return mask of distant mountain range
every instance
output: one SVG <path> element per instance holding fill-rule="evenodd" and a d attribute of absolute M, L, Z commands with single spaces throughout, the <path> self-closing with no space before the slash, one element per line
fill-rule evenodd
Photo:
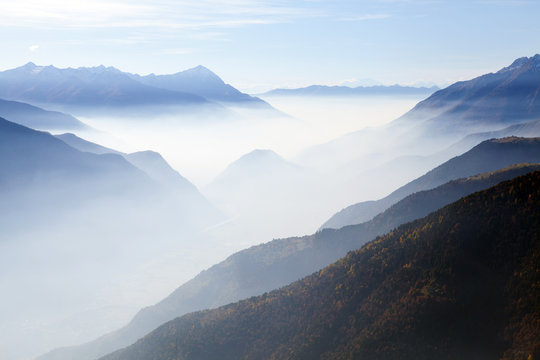
<path fill-rule="evenodd" d="M 169 90 L 195 94 L 203 97 L 209 100 L 227 103 L 235 103 L 256 106 L 270 107 L 267 103 L 260 99 L 241 92 L 230 85 L 225 83 L 221 78 L 204 66 L 197 66 L 197 67 L 173 74 L 167 75 L 157 75 L 153 74 L 142 76 L 135 74 L 128 74 L 135 80 L 146 85 Z"/>
<path fill-rule="evenodd" d="M 199 67 L 170 75 L 154 75 L 142 76 L 123 72 L 113 67 L 70 68 L 60 69 L 53 66 L 37 66 L 31 62 L 21 67 L 0 72 L 0 98 L 27 102 L 41 106 L 88 112 L 102 110 L 152 107 L 152 111 L 167 111 L 169 107 L 175 107 L 177 111 L 194 107 L 205 107 L 219 112 L 225 109 L 216 102 L 226 102 L 240 106 L 249 105 L 253 107 L 259 106 L 268 110 L 274 110 L 271 106 L 259 99 L 240 92 L 224 82 L 216 75 L 204 67 Z"/>
<path fill-rule="evenodd" d="M 14 101 L 9 101 L 0 99 L 0 116 L 11 121 L 34 129 L 41 130 L 89 130 L 88 126 L 74 117 L 70 115 L 54 111 L 48 111 L 25 103 Z"/>
<path fill-rule="evenodd" d="M 446 210 L 396 230 L 329 268 L 291 287 L 218 310 L 193 314 L 166 324 L 127 350 L 111 354 L 112 358 L 162 357 L 227 358 L 321 358 L 351 358 L 358 344 L 364 344 L 362 357 L 370 358 L 412 356 L 404 338 L 409 333 L 434 348 L 446 348 L 454 358 L 464 358 L 466 354 L 456 352 L 458 342 L 466 343 L 471 336 L 482 334 L 482 344 L 504 332 L 514 337 L 516 327 L 529 337 L 517 339 L 530 348 L 530 327 L 512 305 L 520 298 L 511 292 L 508 302 L 495 304 L 502 290 L 515 289 L 511 274 L 535 272 L 526 266 L 537 261 L 537 246 L 529 259 L 512 251 L 527 251 L 536 233 L 538 192 L 535 187 L 539 175 L 514 182 L 514 188 L 501 186 L 486 196 L 476 194 L 476 200 L 459 202 L 455 212 Z M 51 352 L 42 359 L 90 359 L 127 345 L 153 328 L 187 312 L 218 306 L 280 287 L 320 269 L 376 237 L 449 202 L 502 180 L 536 169 L 538 165 L 521 165 L 444 185 L 447 181 L 523 162 L 538 162 L 540 139 L 508 139 L 487 141 L 404 186 L 382 200 L 363 204 L 354 214 L 359 224 L 338 229 L 325 229 L 310 236 L 277 240 L 241 252 L 201 274 L 154 307 L 141 311 L 127 327 L 82 346 Z M 301 167 L 292 164 L 270 151 L 257 151 L 241 159 L 224 173 L 225 193 L 236 186 L 237 194 L 247 195 L 256 204 L 267 191 L 270 197 L 282 191 L 275 188 L 276 182 L 294 195 L 276 204 L 291 224 L 296 216 L 310 216 L 309 209 L 299 213 L 286 200 L 297 201 L 296 193 L 303 187 L 287 187 L 298 173 L 300 180 L 306 179 L 306 165 L 328 158 L 335 169 L 362 159 L 355 149 L 361 144 L 392 166 L 397 161 L 436 154 L 450 145 L 469 147 L 495 130 L 500 135 L 519 131 L 526 135 L 537 128 L 536 120 L 535 57 L 519 60 L 490 81 L 490 73 L 481 81 L 472 80 L 453 95 L 443 96 L 434 94 L 406 115 L 381 129 L 361 131 L 313 149 L 302 157 Z M 141 161 L 139 169 L 152 184 L 158 184 L 156 173 L 164 180 L 172 174 L 154 153 L 137 154 L 128 165 Z M 519 324 L 488 323 L 493 319 L 482 312 L 484 304 L 488 313 L 508 307 Z M 463 308 L 472 314 L 482 314 L 470 323 L 443 322 L 457 318 Z M 491 349 L 493 357 L 516 348 L 498 341 Z M 319 192 L 311 193 L 306 207 L 315 207 L 320 195 L 330 193 L 321 187 Z M 434 316 L 442 321 L 430 324 L 423 312 L 440 309 L 439 294 L 444 305 Z M 471 305 L 465 295 L 469 288 L 479 292 L 472 299 L 482 299 Z M 466 334 L 457 340 L 448 333 L 441 334 L 442 327 Z M 517 247 L 509 246 L 504 240 L 519 232 Z M 96 151 L 105 151 L 72 138 L 67 140 Z M 518 284 L 519 295 L 534 287 L 530 280 L 526 285 Z M 484 104 L 494 99 L 506 105 L 492 108 Z M 268 212 L 265 221 L 271 229 L 274 212 Z M 487 269 L 497 269 L 497 276 L 485 277 Z M 404 351 L 392 354 L 391 342 Z M 381 177 L 378 172 L 367 181 L 377 182 Z M 439 353 L 427 352 L 425 358 L 434 358 Z M 523 91 L 512 92 L 508 87 L 517 86 Z M 341 179 L 343 172 L 335 171 L 332 175 Z M 485 110 L 485 118 L 473 114 Z M 388 158 L 388 154 L 399 154 L 400 158 Z M 425 329 L 420 333 L 411 333 L 411 329 Z M 328 287 L 318 287 L 319 278 Z M 493 279 L 504 279 L 503 287 Z M 436 299 L 423 307 L 422 301 Z M 291 176 L 275 176 L 279 171 Z M 483 256 L 485 248 L 492 257 Z M 483 264 L 480 269 L 470 264 Z"/>
<path fill-rule="evenodd" d="M 415 87 L 396 85 L 386 86 L 382 85 L 350 87 L 346 86 L 311 85 L 307 87 L 291 89 L 275 89 L 259 95 L 262 96 L 329 96 L 374 95 L 415 95 L 422 94 L 429 95 L 440 89 L 437 87 Z"/>
<path fill-rule="evenodd" d="M 128 347 L 106 356 L 102 360 L 187 359 L 348 359 L 355 358 L 378 359 L 418 359 L 453 358 L 460 359 L 497 358 L 501 359 L 532 358 L 540 355 L 536 324 L 540 321 L 537 264 L 540 257 L 540 243 L 537 236 L 540 231 L 540 172 L 537 171 L 464 198 L 422 219 L 401 226 L 385 236 L 378 238 L 333 264 L 289 286 L 216 309 L 196 312 L 169 321 Z"/>
<path fill-rule="evenodd" d="M 298 237 L 276 240 L 244 250 L 233 255 L 224 261 L 201 273 L 192 280 L 181 286 L 165 299 L 153 306 L 142 310 L 136 316 L 126 327 L 84 345 L 56 350 L 40 358 L 40 360 L 91 360 L 107 353 L 128 345 L 161 324 L 185 313 L 219 306 L 281 287 L 310 274 L 335 261 L 350 251 L 406 222 L 417 219 L 454 201 L 473 192 L 488 188 L 500 182 L 540 169 L 540 165 L 516 165 L 502 170 L 453 181 L 429 191 L 420 191 L 405 198 L 369 222 L 336 230 L 326 229 L 310 236 Z"/>
<path fill-rule="evenodd" d="M 487 74 L 468 81 L 458 82 L 446 88 L 435 93 L 425 100 L 420 102 L 411 110 L 396 121 L 397 124 L 404 122 L 422 122 L 429 132 L 435 129 L 446 131 L 455 131 L 461 128 L 476 128 L 480 126 L 507 125 L 540 119 L 540 53 L 532 57 L 525 57 L 517 59 L 509 66 L 502 69 L 495 73 Z"/>
<path fill-rule="evenodd" d="M 427 155 L 441 151 L 469 135 L 476 133 L 483 133 L 507 129 L 504 135 L 536 136 L 535 134 L 511 133 L 513 125 L 522 125 L 540 118 L 540 55 L 518 59 L 508 66 L 495 73 L 486 74 L 471 80 L 459 82 L 434 93 L 401 117 L 382 127 L 365 129 L 350 133 L 324 144 L 317 145 L 307 149 L 292 160 L 306 167 L 327 168 L 335 168 L 341 165 L 345 165 L 356 159 L 373 154 Z"/>
<path fill-rule="evenodd" d="M 420 177 L 396 190 L 386 197 L 376 201 L 367 201 L 352 205 L 340 211 L 323 224 L 320 228 L 340 228 L 344 226 L 362 223 L 371 219 L 375 216 L 406 196 L 419 191 L 431 189 L 449 181 L 474 175 L 479 172 L 487 172 L 492 171 L 521 162 L 534 163 L 540 162 L 540 138 L 524 138 L 511 137 L 507 138 L 489 140 L 483 142 L 467 152 L 442 164 Z"/>
<path fill-rule="evenodd" d="M 0 155 L 3 160 L 0 167 L 0 195 L 5 201 L 0 206 L 5 212 L 4 220 L 9 218 L 10 208 L 14 208 L 14 202 L 29 210 L 29 214 L 41 211 L 52 211 L 47 204 L 64 205 L 68 208 L 77 202 L 93 201 L 97 198 L 111 196 L 116 198 L 129 195 L 132 199 L 161 196 L 172 191 L 178 198 L 177 211 L 186 203 L 184 221 L 191 216 L 195 218 L 203 213 L 206 214 L 204 221 L 211 223 L 221 216 L 190 182 L 169 166 L 159 154 L 152 152 L 141 152 L 130 154 L 124 154 L 81 139 L 72 134 L 53 136 L 48 133 L 36 131 L 0 118 Z M 6 198 L 13 202 L 9 207 Z M 33 200 L 32 196 L 41 199 L 41 201 Z"/>

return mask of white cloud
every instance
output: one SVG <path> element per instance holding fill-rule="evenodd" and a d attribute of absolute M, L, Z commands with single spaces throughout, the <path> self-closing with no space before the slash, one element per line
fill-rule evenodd
<path fill-rule="evenodd" d="M 39 47 L 39 45 L 33 45 L 29 46 L 28 50 L 31 52 L 32 52 L 36 51 Z"/>
<path fill-rule="evenodd" d="M 311 14 L 309 9 L 286 6 L 284 1 L 276 0 L 163 0 L 154 2 L 137 0 L 132 1 L 120 0 L 105 1 L 101 0 L 72 0 L 68 2 L 61 0 L 19 0 L 15 2 L 11 0 L 0 0 L 0 26 L 23 27 L 40 27 L 55 28 L 62 27 L 93 28 L 97 27 L 110 28 L 162 28 L 171 29 L 194 28 L 232 27 L 283 22 L 293 18 L 307 16 Z"/>

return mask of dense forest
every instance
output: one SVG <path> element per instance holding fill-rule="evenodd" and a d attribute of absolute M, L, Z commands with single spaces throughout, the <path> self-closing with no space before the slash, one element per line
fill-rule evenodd
<path fill-rule="evenodd" d="M 464 198 L 422 219 L 406 224 L 350 253 L 346 257 L 314 274 L 281 289 L 216 309 L 189 314 L 165 324 L 131 346 L 108 356 L 104 359 L 336 359 L 535 359 L 540 358 L 540 176 L 537 171 Z"/>

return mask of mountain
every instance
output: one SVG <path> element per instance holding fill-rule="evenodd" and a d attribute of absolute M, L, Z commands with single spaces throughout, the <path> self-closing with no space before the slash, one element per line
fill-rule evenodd
<path fill-rule="evenodd" d="M 80 343 L 124 324 L 135 310 L 155 297 L 151 292 L 170 288 L 178 283 L 178 273 L 189 270 L 202 256 L 198 251 L 202 248 L 210 248 L 210 241 L 202 230 L 222 220 L 222 216 L 197 190 L 194 186 L 167 165 L 160 155 L 153 153 L 134 154 L 131 158 L 136 167 L 122 155 L 113 153 L 97 154 L 77 150 L 55 136 L 0 119 L 0 245 L 4 251 L 0 252 L 2 298 L 0 340 L 1 358 L 32 358 L 64 343 Z M 135 294 L 131 307 L 118 302 L 118 295 Z M 28 336 L 34 338 L 31 344 L 25 343 Z M 158 281 L 150 275 L 160 273 Z"/>
<path fill-rule="evenodd" d="M 276 173 L 294 173 L 300 170 L 299 166 L 286 160 L 273 151 L 266 149 L 256 149 L 242 156 L 231 164 L 221 173 L 215 178 L 209 187 L 214 187 L 235 184 L 239 181 L 242 181 L 251 177 L 262 178 L 269 177 L 269 174 Z"/>
<path fill-rule="evenodd" d="M 540 169 L 540 165 L 519 165 L 492 173 L 478 175 L 471 178 L 456 180 L 432 190 L 420 192 L 409 196 L 369 222 L 336 230 L 324 230 L 313 235 L 276 240 L 241 251 L 231 256 L 224 261 L 201 273 L 193 279 L 181 286 L 166 298 L 155 305 L 141 310 L 127 326 L 81 346 L 59 349 L 41 357 L 40 360 L 90 360 L 131 344 L 144 335 L 165 322 L 187 313 L 208 308 L 213 308 L 279 288 L 310 274 L 332 263 L 350 251 L 358 248 L 376 236 L 381 235 L 406 222 L 420 218 L 435 210 L 473 192 L 484 189 L 506 180 Z"/>
<path fill-rule="evenodd" d="M 158 75 L 152 74 L 145 76 L 123 72 L 113 67 L 102 66 L 60 69 L 53 66 L 38 66 L 31 62 L 21 67 L 0 72 L 0 96 L 10 100 L 24 101 L 39 105 L 61 109 L 69 109 L 87 114 L 101 113 L 105 109 L 126 116 L 139 115 L 145 109 L 144 115 L 155 115 L 155 113 L 167 112 L 192 111 L 193 109 L 232 114 L 219 104 L 267 110 L 277 114 L 282 114 L 261 99 L 243 93 L 226 83 L 214 73 L 202 66 L 169 75 Z M 124 113 L 129 109 L 129 114 Z"/>
<path fill-rule="evenodd" d="M 165 75 L 157 75 L 153 74 L 142 76 L 135 74 L 130 74 L 131 77 L 139 82 L 152 87 L 195 94 L 210 100 L 227 103 L 234 103 L 271 108 L 267 103 L 260 99 L 241 92 L 230 85 L 225 83 L 220 77 L 204 66 L 197 66 L 197 67 L 173 74 Z"/>
<path fill-rule="evenodd" d="M 286 187 L 303 175 L 303 169 L 297 165 L 286 160 L 273 151 L 258 149 L 242 156 L 231 164 L 203 189 L 204 193 L 215 203 L 220 203 L 234 212 L 245 210 L 253 211 L 253 201 L 264 202 L 263 197 L 267 196 L 273 199 L 277 192 L 286 191 Z"/>
<path fill-rule="evenodd" d="M 102 358 L 106 360 L 171 359 L 344 359 L 358 358 L 373 359 L 494 359 L 535 358 L 540 355 L 540 342 L 538 336 L 540 319 L 538 263 L 540 259 L 540 187 L 540 172 L 534 172 L 467 197 L 417 221 L 401 226 L 385 236 L 380 237 L 335 263 L 289 286 L 216 309 L 192 313 L 166 323 L 132 345 Z"/>
<path fill-rule="evenodd" d="M 500 130 L 475 133 L 468 135 L 458 142 L 449 147 L 445 152 L 452 153 L 462 153 L 469 150 L 481 142 L 489 139 L 509 137 L 511 136 L 526 137 L 540 137 L 540 119 L 536 120 L 509 126 Z"/>
<path fill-rule="evenodd" d="M 398 95 L 421 94 L 429 95 L 440 89 L 436 87 L 413 87 L 396 85 L 388 86 L 379 85 L 373 86 L 360 86 L 356 87 L 340 86 L 311 85 L 307 87 L 291 89 L 275 89 L 260 95 L 263 96 L 341 96 L 362 95 L 366 96 L 373 95 Z"/>
<path fill-rule="evenodd" d="M 49 111 L 24 103 L 13 101 L 9 101 L 0 99 L 0 116 L 14 122 L 34 129 L 41 130 L 81 130 L 88 129 L 89 127 L 74 117 L 70 115 L 54 111 Z"/>
<path fill-rule="evenodd" d="M 354 160 L 374 154 L 385 154 L 389 159 L 404 155 L 427 156 L 444 150 L 469 135 L 475 133 L 496 131 L 512 126 L 540 119 L 540 55 L 518 59 L 508 66 L 495 73 L 486 74 L 470 80 L 458 82 L 434 93 L 398 119 L 377 128 L 369 128 L 350 133 L 323 144 L 316 145 L 304 150 L 292 160 L 303 166 L 334 170 L 338 166 L 347 164 Z M 506 134 L 508 135 L 535 136 L 532 134 Z"/>
<path fill-rule="evenodd" d="M 0 184 L 2 184 L 2 192 L 27 185 L 34 185 L 44 186 L 50 182 L 80 181 L 82 185 L 93 185 L 87 180 L 91 178 L 96 182 L 107 179 L 107 188 L 119 190 L 125 186 L 137 186 L 150 184 L 150 180 L 147 175 L 132 165 L 119 155 L 111 154 L 98 155 L 78 151 L 48 133 L 37 131 L 8 121 L 0 117 L 0 150 L 2 161 L 0 169 Z"/>
<path fill-rule="evenodd" d="M 214 207 L 198 190 L 192 183 L 171 167 L 163 157 L 159 153 L 149 150 L 126 154 L 94 143 L 83 139 L 73 134 L 68 133 L 55 136 L 77 150 L 97 154 L 118 154 L 125 158 L 128 162 L 144 172 L 153 180 L 160 185 L 180 198 L 182 202 L 190 203 L 192 207 L 190 211 L 192 216 L 205 214 L 206 220 L 213 219 L 215 222 L 223 217 Z"/>
<path fill-rule="evenodd" d="M 347 225 L 358 224 L 369 220 L 409 194 L 419 191 L 433 188 L 451 180 L 463 177 L 471 176 L 480 172 L 487 172 L 519 163 L 540 163 L 540 138 L 525 138 L 509 137 L 509 138 L 486 140 L 464 154 L 453 158 L 430 171 L 424 175 L 396 190 L 384 198 L 374 201 L 368 201 L 355 204 L 348 207 L 335 214 L 320 227 L 325 228 L 339 228 Z"/>
<path fill-rule="evenodd" d="M 218 228 L 211 230 L 211 234 L 225 241 L 232 236 L 245 243 L 244 247 L 266 241 L 270 238 L 284 237 L 313 231 L 322 219 L 315 222 L 309 219 L 313 224 L 308 227 L 301 219 L 293 220 L 301 214 L 309 214 L 312 198 L 309 191 L 312 182 L 319 180 L 310 176 L 311 172 L 293 163 L 286 160 L 271 150 L 263 150 L 259 149 L 244 155 L 230 164 L 208 184 L 201 189 L 203 193 L 217 208 L 229 215 L 229 221 Z"/>
<path fill-rule="evenodd" d="M 110 153 L 115 154 L 123 154 L 120 152 L 83 139 L 79 137 L 72 133 L 65 133 L 61 134 L 55 135 L 55 137 L 61 140 L 70 146 L 82 152 L 87 152 L 97 154 L 106 154 Z"/>
<path fill-rule="evenodd" d="M 0 72 L 0 96 L 6 99 L 29 102 L 33 104 L 74 108 L 84 108 L 89 111 L 94 107 L 103 108 L 157 106 L 166 106 L 209 105 L 208 101 L 202 97 L 193 94 L 157 88 L 145 85 L 131 78 L 129 74 L 123 72 L 113 67 L 70 68 L 60 69 L 53 66 L 37 66 L 31 62 L 21 67 Z"/>
<path fill-rule="evenodd" d="M 0 209 L 3 215 L 0 220 L 3 230 L 2 238 L 9 239 L 16 233 L 20 233 L 36 227 L 61 221 L 62 216 L 73 212 L 73 209 L 81 209 L 90 204 L 96 204 L 102 201 L 110 202 L 110 207 L 125 205 L 128 198 L 144 202 L 161 192 L 158 185 L 145 173 L 117 154 L 105 154 L 99 155 L 76 150 L 51 134 L 30 129 L 0 118 L 0 199 Z M 23 218 L 26 223 L 25 228 L 18 225 Z"/>
<path fill-rule="evenodd" d="M 484 125 L 508 125 L 540 118 L 540 53 L 532 57 L 525 57 L 517 59 L 509 66 L 502 69 L 495 73 L 488 74 L 466 81 L 458 82 L 442 90 L 438 91 L 425 100 L 417 104 L 414 108 L 397 120 L 398 123 L 408 121 L 423 122 L 430 128 L 437 128 L 451 131 L 453 127 L 476 127 Z"/>

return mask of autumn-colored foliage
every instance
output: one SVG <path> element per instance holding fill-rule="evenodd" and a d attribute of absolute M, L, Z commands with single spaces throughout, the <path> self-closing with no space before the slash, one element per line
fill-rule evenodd
<path fill-rule="evenodd" d="M 129 347 L 107 356 L 107 360 L 124 359 L 374 359 L 536 359 L 540 354 L 540 172 L 536 171 L 464 198 L 424 218 L 404 225 L 350 253 L 344 258 L 314 274 L 281 289 L 213 310 L 192 313 L 167 323 Z"/>

